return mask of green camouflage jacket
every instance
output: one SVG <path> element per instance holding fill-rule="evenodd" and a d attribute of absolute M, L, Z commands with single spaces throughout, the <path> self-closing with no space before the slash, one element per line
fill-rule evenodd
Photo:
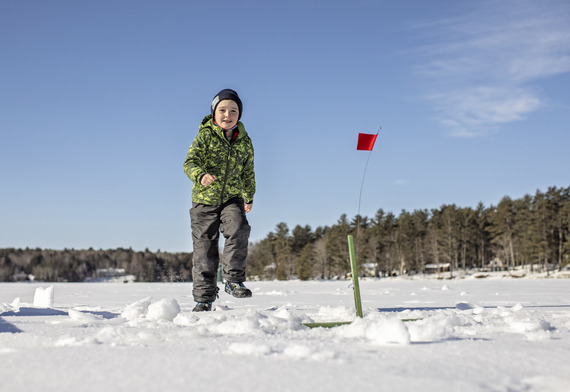
<path fill-rule="evenodd" d="M 214 124 L 212 116 L 208 114 L 201 123 L 197 135 L 189 149 L 184 164 L 184 172 L 193 183 L 192 194 L 192 202 L 209 205 L 220 205 L 233 198 L 242 197 L 247 204 L 252 203 L 255 191 L 254 154 L 252 142 L 247 133 L 243 124 L 238 121 L 238 128 L 239 134 L 229 143 L 222 128 Z M 208 172 L 218 178 L 207 187 L 200 184 L 201 177 Z"/>

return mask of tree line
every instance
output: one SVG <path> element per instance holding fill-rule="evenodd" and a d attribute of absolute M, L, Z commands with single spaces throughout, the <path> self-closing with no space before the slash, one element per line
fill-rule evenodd
<path fill-rule="evenodd" d="M 561 268 L 570 263 L 570 243 L 568 239 L 570 223 L 570 188 L 551 187 L 545 192 L 537 190 L 535 194 L 516 199 L 506 196 L 495 206 L 486 207 L 480 202 L 475 208 L 458 206 L 452 204 L 429 210 L 401 211 L 399 215 L 379 209 L 373 218 L 358 215 L 350 219 L 344 213 L 333 226 L 318 227 L 314 230 L 308 225 L 297 225 L 290 231 L 286 223 L 280 223 L 265 238 L 249 245 L 248 279 L 332 279 L 345 277 L 350 270 L 347 235 L 352 234 L 355 239 L 357 262 L 360 267 L 360 273 L 375 276 L 399 275 L 423 272 L 427 265 L 446 265 L 451 272 L 462 269 L 498 267 L 507 269 L 525 265 L 542 270 Z M 31 276 L 40 281 L 60 281 L 77 282 L 96 277 L 99 269 L 122 269 L 140 282 L 170 282 L 191 280 L 192 253 L 143 252 L 120 248 L 112 250 L 49 250 L 28 249 L 0 249 L 0 281 L 13 281 L 18 276 Z"/>
<path fill-rule="evenodd" d="M 164 282 L 187 281 L 191 280 L 191 273 L 192 255 L 188 253 L 182 253 L 152 252 L 147 249 L 143 252 L 138 252 L 131 249 L 96 250 L 92 249 L 82 250 L 66 249 L 62 250 L 36 249 L 0 249 L 0 281 L 12 281 L 19 277 L 23 280 L 30 276 L 39 281 L 64 282 L 81 282 L 98 276 L 98 271 L 123 269 L 126 274 L 133 275 L 138 282 Z"/>
<path fill-rule="evenodd" d="M 362 271 L 375 276 L 399 275 L 423 272 L 426 265 L 447 265 L 450 271 L 465 270 L 473 268 L 499 268 L 509 269 L 524 265 L 534 269 L 547 270 L 562 267 L 570 262 L 570 244 L 568 240 L 570 221 L 570 188 L 551 187 L 545 192 L 537 190 L 534 196 L 528 195 L 516 200 L 505 195 L 496 206 L 485 207 L 481 202 L 475 208 L 458 206 L 452 204 L 429 210 L 401 211 L 399 215 L 379 209 L 374 217 L 356 216 L 351 220 L 344 213 L 334 225 L 313 229 L 309 226 L 296 225 L 291 231 L 285 223 L 279 223 L 274 231 L 250 247 L 248 262 L 248 274 L 265 279 L 332 279 L 345 276 L 350 270 L 348 252 L 347 235 L 352 234 L 355 239 L 357 261 Z"/>

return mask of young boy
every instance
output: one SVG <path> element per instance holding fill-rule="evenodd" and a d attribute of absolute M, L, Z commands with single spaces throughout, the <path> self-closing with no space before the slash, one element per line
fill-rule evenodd
<path fill-rule="evenodd" d="M 246 261 L 250 231 L 250 227 L 245 214 L 251 211 L 255 191 L 254 152 L 252 143 L 240 119 L 243 111 L 242 103 L 237 93 L 230 89 L 224 89 L 215 96 L 211 104 L 211 115 L 206 116 L 201 123 L 197 135 L 189 149 L 184 165 L 184 172 L 193 183 L 192 192 L 192 207 L 190 211 L 193 245 L 193 296 L 197 304 L 192 311 L 211 311 L 218 292 L 216 278 L 220 260 L 218 248 L 219 232 L 223 234 L 225 241 L 222 259 L 223 277 L 226 282 L 224 291 L 238 298 L 251 297 L 253 293 L 242 284 L 246 279 Z"/>

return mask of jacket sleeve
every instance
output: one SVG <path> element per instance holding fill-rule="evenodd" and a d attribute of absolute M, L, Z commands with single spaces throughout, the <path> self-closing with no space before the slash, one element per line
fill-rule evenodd
<path fill-rule="evenodd" d="M 192 143 L 188 151 L 184 165 L 184 172 L 189 179 L 196 184 L 199 184 L 201 178 L 206 172 L 204 168 L 206 160 L 207 150 L 209 144 L 206 130 L 200 130 L 198 134 Z"/>
<path fill-rule="evenodd" d="M 249 153 L 246 160 L 244 161 L 243 178 L 242 176 L 244 186 L 243 191 L 243 196 L 245 203 L 249 204 L 253 202 L 254 195 L 256 190 L 255 174 L 254 167 L 254 151 L 253 146 L 250 139 L 249 141 L 248 146 Z"/>

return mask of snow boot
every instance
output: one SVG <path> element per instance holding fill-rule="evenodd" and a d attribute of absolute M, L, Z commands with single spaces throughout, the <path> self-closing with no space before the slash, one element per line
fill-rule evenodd
<path fill-rule="evenodd" d="M 247 298 L 252 297 L 252 291 L 245 287 L 243 283 L 226 282 L 225 287 L 225 292 L 237 298 Z"/>
<path fill-rule="evenodd" d="M 213 303 L 211 302 L 198 302 L 192 311 L 195 312 L 211 311 L 213 308 Z"/>

